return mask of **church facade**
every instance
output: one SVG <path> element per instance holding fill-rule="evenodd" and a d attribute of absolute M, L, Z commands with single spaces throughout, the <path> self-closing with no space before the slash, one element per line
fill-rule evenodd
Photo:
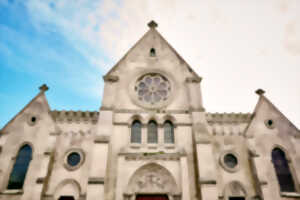
<path fill-rule="evenodd" d="M 202 104 L 201 79 L 160 34 L 156 29 L 157 25 L 153 20 L 149 24 L 149 30 L 104 77 L 104 91 L 102 105 L 99 111 L 91 112 L 50 110 L 45 94 L 48 88 L 44 85 L 40 87 L 40 93 L 0 130 L 0 200 L 10 200 L 255 200 L 292 200 L 300 198 L 300 132 L 267 98 L 261 89 L 256 91 L 259 98 L 253 113 L 208 113 Z"/>

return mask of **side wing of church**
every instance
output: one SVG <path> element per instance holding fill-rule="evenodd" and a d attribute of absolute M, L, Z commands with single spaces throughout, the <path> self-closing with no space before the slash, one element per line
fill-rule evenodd
<path fill-rule="evenodd" d="M 256 90 L 259 99 L 253 113 L 208 113 L 203 106 L 200 85 L 202 80 L 160 34 L 156 29 L 157 25 L 153 20 L 149 24 L 149 30 L 104 77 L 104 91 L 102 105 L 99 111 L 91 112 L 50 110 L 45 94 L 48 89 L 46 85 L 41 86 L 38 95 L 28 104 L 9 122 L 0 131 L 0 200 L 288 200 L 300 199 L 300 132 L 266 97 L 263 90 Z"/>

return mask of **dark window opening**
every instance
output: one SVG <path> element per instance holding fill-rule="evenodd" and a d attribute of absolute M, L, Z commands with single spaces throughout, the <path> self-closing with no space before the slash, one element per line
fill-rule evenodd
<path fill-rule="evenodd" d="M 151 48 L 150 51 L 150 55 L 151 57 L 155 57 L 156 56 L 156 52 L 154 48 Z"/>
<path fill-rule="evenodd" d="M 226 154 L 224 157 L 224 163 L 225 163 L 227 167 L 231 168 L 235 168 L 237 166 L 238 162 L 237 158 L 232 154 L 228 153 L 230 154 Z"/>
<path fill-rule="evenodd" d="M 10 176 L 8 184 L 7 189 L 22 189 L 23 187 L 26 175 L 29 165 L 30 162 L 32 158 L 32 148 L 28 145 L 24 145 L 19 151 L 11 173 Z"/>
<path fill-rule="evenodd" d="M 229 200 L 245 200 L 245 198 L 243 197 L 229 197 Z"/>
<path fill-rule="evenodd" d="M 31 120 L 33 123 L 36 122 L 36 117 L 32 117 Z"/>
<path fill-rule="evenodd" d="M 71 166 L 73 167 L 79 164 L 81 160 L 81 158 L 80 154 L 76 152 L 73 152 L 69 154 L 67 158 L 67 163 Z"/>
<path fill-rule="evenodd" d="M 157 123 L 155 121 L 151 120 L 148 124 L 148 135 L 147 140 L 148 138 L 147 142 L 150 143 L 158 143 L 158 136 Z"/>
<path fill-rule="evenodd" d="M 284 152 L 280 149 L 279 148 L 275 148 L 272 152 L 272 160 L 275 170 L 278 181 L 280 186 L 280 190 L 283 192 L 295 192 L 295 187 L 292 175 L 290 170 L 289 165 Z"/>
<path fill-rule="evenodd" d="M 273 125 L 273 121 L 272 120 L 268 120 L 267 122 L 269 126 L 272 126 Z"/>
<path fill-rule="evenodd" d="M 62 196 L 58 199 L 61 200 L 75 200 L 73 196 Z"/>
<path fill-rule="evenodd" d="M 141 143 L 141 131 L 142 125 L 140 121 L 136 120 L 132 123 L 131 130 L 131 143 Z"/>
<path fill-rule="evenodd" d="M 167 121 L 164 124 L 164 141 L 165 143 L 169 143 L 173 144 L 174 142 L 174 127 L 172 123 L 173 122 Z"/>
<path fill-rule="evenodd" d="M 168 200 L 168 196 L 166 195 L 137 195 L 136 198 L 136 200 Z"/>

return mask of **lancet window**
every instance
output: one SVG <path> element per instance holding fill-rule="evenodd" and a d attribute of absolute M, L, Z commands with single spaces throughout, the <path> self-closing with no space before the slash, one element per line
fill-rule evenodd
<path fill-rule="evenodd" d="M 30 162 L 32 158 L 32 149 L 29 145 L 25 145 L 21 147 L 19 151 L 11 173 L 10 176 L 8 184 L 7 189 L 22 189 L 24 184 L 25 179 Z"/>
<path fill-rule="evenodd" d="M 153 120 L 151 120 L 148 124 L 148 129 L 147 133 L 148 131 L 147 142 L 150 143 L 158 143 L 158 128 L 157 123 Z"/>
<path fill-rule="evenodd" d="M 284 152 L 279 148 L 275 148 L 272 152 L 272 160 L 275 170 L 278 182 L 279 182 L 280 190 L 282 192 L 295 192 L 295 186 L 294 182 L 293 177 L 290 170 L 288 160 L 287 160 Z"/>
<path fill-rule="evenodd" d="M 140 121 L 139 120 L 135 120 L 132 124 L 131 129 L 131 143 L 141 143 L 141 135 L 142 125 Z"/>
<path fill-rule="evenodd" d="M 174 126 L 171 121 L 166 121 L 164 124 L 164 141 L 165 143 L 169 143 L 173 144 L 174 142 Z"/>

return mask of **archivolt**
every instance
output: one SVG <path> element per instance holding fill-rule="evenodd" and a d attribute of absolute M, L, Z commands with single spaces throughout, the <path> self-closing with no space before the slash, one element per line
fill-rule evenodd
<path fill-rule="evenodd" d="M 175 195 L 180 193 L 180 190 L 179 190 L 175 180 L 171 173 L 165 168 L 155 163 L 152 163 L 145 165 L 140 168 L 134 173 L 129 182 L 125 193 L 130 194 L 168 194 Z"/>

